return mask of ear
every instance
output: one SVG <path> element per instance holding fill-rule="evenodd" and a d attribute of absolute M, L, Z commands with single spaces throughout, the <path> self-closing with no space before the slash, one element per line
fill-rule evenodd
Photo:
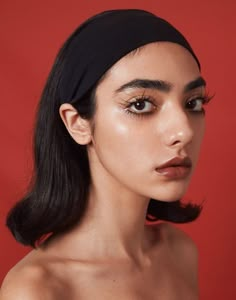
<path fill-rule="evenodd" d="M 79 115 L 77 110 L 70 104 L 69 103 L 65 103 L 60 106 L 59 112 L 62 120 L 67 130 L 71 136 L 78 144 L 85 145 L 90 143 L 91 141 L 91 125 L 89 121 L 83 118 Z"/>

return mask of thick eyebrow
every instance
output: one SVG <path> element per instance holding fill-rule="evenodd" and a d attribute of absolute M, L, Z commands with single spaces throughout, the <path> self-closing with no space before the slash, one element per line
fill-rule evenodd
<path fill-rule="evenodd" d="M 160 80 L 139 79 L 138 79 L 135 79 L 131 81 L 127 83 L 126 83 L 118 88 L 115 92 L 116 93 L 122 92 L 123 91 L 127 89 L 134 88 L 139 88 L 156 89 L 160 91 L 167 92 L 168 92 L 171 90 L 172 86 L 172 84 L 168 82 Z"/>
<path fill-rule="evenodd" d="M 138 79 L 135 79 L 119 87 L 115 92 L 116 93 L 122 92 L 123 91 L 127 89 L 138 88 L 138 89 L 142 88 L 149 89 L 153 89 L 158 90 L 164 92 L 170 92 L 174 85 L 169 82 L 161 80 Z M 204 86 L 206 86 L 206 82 L 202 77 L 198 77 L 198 78 L 186 84 L 184 88 L 184 92 L 188 92 L 194 89 Z"/>
<path fill-rule="evenodd" d="M 184 88 L 184 92 L 188 92 L 194 89 L 201 87 L 205 87 L 206 86 L 206 82 L 201 76 L 196 79 L 186 84 L 186 86 Z"/>

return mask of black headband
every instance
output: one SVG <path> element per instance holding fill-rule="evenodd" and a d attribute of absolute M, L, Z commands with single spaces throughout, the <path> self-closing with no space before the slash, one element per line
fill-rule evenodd
<path fill-rule="evenodd" d="M 181 33 L 166 21 L 146 11 L 134 9 L 118 10 L 106 11 L 89 19 L 79 27 L 73 35 L 69 44 L 66 55 L 62 72 L 59 90 L 60 96 L 62 102 L 72 102 L 82 98 L 98 81 L 107 70 L 121 58 L 133 50 L 146 44 L 159 41 L 166 41 L 176 43 L 184 47 L 192 54 L 200 69 L 200 64 L 190 45 Z"/>

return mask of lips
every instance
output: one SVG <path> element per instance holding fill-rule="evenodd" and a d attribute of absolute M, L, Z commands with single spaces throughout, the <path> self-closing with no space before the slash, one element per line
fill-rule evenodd
<path fill-rule="evenodd" d="M 170 179 L 179 179 L 187 177 L 190 173 L 192 165 L 192 163 L 189 157 L 179 158 L 181 157 L 176 157 L 172 159 L 159 166 L 156 168 L 156 172 L 160 175 L 164 176 Z"/>

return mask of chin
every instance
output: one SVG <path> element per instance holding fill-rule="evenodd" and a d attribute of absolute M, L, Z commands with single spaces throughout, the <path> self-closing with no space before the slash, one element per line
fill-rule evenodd
<path fill-rule="evenodd" d="M 161 196 L 153 198 L 152 196 L 151 199 L 156 200 L 163 202 L 174 202 L 179 200 L 185 195 L 183 194 L 180 196 L 176 195 L 172 197 L 166 197 L 168 196 L 164 197 L 161 197 Z"/>
<path fill-rule="evenodd" d="M 152 194 L 150 198 L 152 199 L 156 199 L 160 201 L 167 202 L 173 202 L 180 199 L 185 195 L 188 185 L 187 185 L 183 187 L 182 186 L 172 187 L 164 187 L 160 190 L 153 193 Z"/>

